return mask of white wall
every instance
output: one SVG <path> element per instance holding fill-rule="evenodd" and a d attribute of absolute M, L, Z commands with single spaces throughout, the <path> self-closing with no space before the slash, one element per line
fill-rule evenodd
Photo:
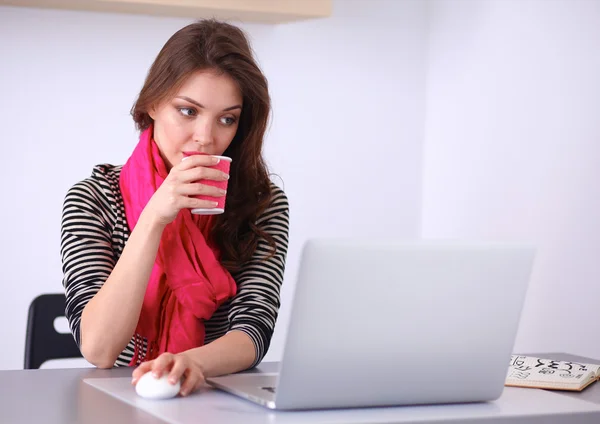
<path fill-rule="evenodd" d="M 270 81 L 274 106 L 274 119 L 265 150 L 272 171 L 282 176 L 291 204 L 291 242 L 280 316 L 268 359 L 275 360 L 280 357 L 301 244 L 308 236 L 360 234 L 415 238 L 419 233 L 421 163 L 425 91 L 426 17 L 425 2 L 385 0 L 338 0 L 332 18 L 280 26 L 246 25 L 259 59 Z M 31 300 L 40 293 L 61 291 L 60 218 L 63 196 L 72 183 L 88 176 L 94 163 L 124 163 L 137 141 L 129 111 L 150 64 L 168 37 L 189 21 L 178 19 L 0 7 L 0 131 L 4 156 L 0 176 L 4 207 L 0 209 L 0 222 L 4 223 L 2 234 L 0 318 L 0 369 L 17 369 L 22 367 L 27 308 Z"/>
<path fill-rule="evenodd" d="M 539 251 L 516 347 L 521 352 L 544 351 L 566 351 L 600 359 L 600 343 L 597 332 L 600 315 L 598 304 L 600 297 L 600 188 L 600 1 L 572 0 L 473 1 L 445 0 L 433 2 L 428 62 L 422 232 L 425 237 L 472 238 L 494 240 L 522 240 L 537 243 Z"/>
<path fill-rule="evenodd" d="M 424 2 L 388 0 L 340 0 L 335 2 L 334 17 L 326 20 L 278 26 L 273 34 L 272 54 L 265 56 L 263 62 L 274 92 L 274 120 L 267 151 L 274 169 L 282 176 L 291 204 L 291 239 L 287 278 L 283 290 L 280 317 L 268 358 L 278 359 L 281 355 L 289 309 L 301 246 L 306 238 L 313 236 L 367 235 L 381 237 L 416 238 L 419 232 L 421 193 L 421 175 L 425 82 L 426 7 Z"/>

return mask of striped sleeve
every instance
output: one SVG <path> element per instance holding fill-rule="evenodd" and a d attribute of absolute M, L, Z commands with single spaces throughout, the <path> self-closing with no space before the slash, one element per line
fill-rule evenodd
<path fill-rule="evenodd" d="M 106 198 L 103 194 L 100 182 L 93 179 L 86 179 L 73 186 L 66 194 L 63 205 L 61 232 L 61 252 L 63 275 L 63 284 L 66 296 L 66 315 L 72 333 L 79 347 L 81 342 L 80 325 L 82 312 L 85 306 L 99 290 L 110 274 L 115 264 L 115 257 L 111 237 L 111 229 L 110 218 L 106 211 L 111 211 Z"/>
<path fill-rule="evenodd" d="M 288 245 L 289 223 L 289 207 L 288 200 L 285 194 L 279 187 L 273 186 L 273 197 L 270 206 L 257 221 L 257 225 L 274 239 L 276 246 L 276 253 L 271 257 L 271 248 L 265 239 L 259 240 L 257 249 L 253 256 L 236 275 L 236 279 L 238 286 L 238 292 L 231 302 L 229 313 L 230 331 L 235 330 L 243 331 L 250 337 L 255 346 L 256 359 L 251 367 L 256 366 L 263 358 L 268 350 L 273 333 L 280 305 L 280 291 L 283 280 Z"/>

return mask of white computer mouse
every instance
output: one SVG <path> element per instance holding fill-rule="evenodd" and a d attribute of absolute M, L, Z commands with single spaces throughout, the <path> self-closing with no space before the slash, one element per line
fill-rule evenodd
<path fill-rule="evenodd" d="M 175 384 L 171 384 L 168 380 L 168 373 L 164 373 L 160 378 L 155 378 L 151 372 L 147 372 L 139 379 L 135 386 L 136 393 L 140 396 L 149 399 L 167 399 L 175 397 L 179 393 L 181 386 L 181 382 L 179 381 Z"/>

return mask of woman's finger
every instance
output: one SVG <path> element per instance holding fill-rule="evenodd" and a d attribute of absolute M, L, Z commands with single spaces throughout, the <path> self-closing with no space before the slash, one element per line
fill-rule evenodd
<path fill-rule="evenodd" d="M 191 209 L 198 208 L 213 209 L 217 207 L 218 203 L 215 201 L 204 200 L 190 197 L 185 197 L 181 202 L 180 209 L 186 208 Z"/>
<path fill-rule="evenodd" d="M 188 368 L 184 374 L 184 379 L 181 385 L 180 392 L 181 396 L 185 396 L 192 392 L 197 386 L 198 381 L 200 378 L 200 374 L 198 369 L 192 369 Z"/>
<path fill-rule="evenodd" d="M 193 182 L 201 180 L 225 181 L 229 179 L 228 174 L 220 170 L 215 168 L 201 167 L 197 167 L 191 169 L 183 170 L 177 173 L 177 180 L 181 182 Z"/>
<path fill-rule="evenodd" d="M 136 384 L 140 377 L 151 370 L 153 365 L 153 361 L 148 361 L 141 364 L 133 371 L 132 376 L 132 384 Z"/>
<path fill-rule="evenodd" d="M 205 380 L 205 379 L 204 375 L 200 372 L 199 373 L 199 377 L 197 380 L 193 390 L 197 390 L 198 388 L 204 384 Z"/>
<path fill-rule="evenodd" d="M 219 159 L 213 156 L 209 155 L 191 155 L 193 156 L 184 157 L 180 163 L 173 167 L 173 169 L 181 170 L 185 170 L 190 169 L 197 167 L 205 167 L 212 166 L 216 165 L 219 161 Z"/>
<path fill-rule="evenodd" d="M 205 195 L 215 197 L 221 197 L 225 195 L 226 191 L 217 187 L 209 185 L 198 183 L 190 183 L 188 184 L 182 184 L 177 187 L 177 192 L 182 195 L 188 196 L 201 195 Z"/>
<path fill-rule="evenodd" d="M 176 356 L 174 363 L 169 373 L 168 379 L 171 384 L 176 384 L 183 376 L 188 366 L 188 364 L 186 360 L 180 356 Z"/>
<path fill-rule="evenodd" d="M 152 372 L 155 377 L 159 378 L 166 372 L 170 371 L 174 361 L 174 355 L 170 353 L 164 353 L 158 357 L 154 362 L 152 368 Z"/>

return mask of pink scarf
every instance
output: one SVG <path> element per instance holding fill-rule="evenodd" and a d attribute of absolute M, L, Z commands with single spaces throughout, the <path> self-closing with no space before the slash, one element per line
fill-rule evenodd
<path fill-rule="evenodd" d="M 154 359 L 163 352 L 177 353 L 203 345 L 205 335 L 204 321 L 210 318 L 219 306 L 236 293 L 236 284 L 227 270 L 223 268 L 218 259 L 219 253 L 208 246 L 206 238 L 211 227 L 212 217 L 191 214 L 189 209 L 180 210 L 175 220 L 165 228 L 146 291 L 135 335 L 135 351 L 130 366 Z M 132 232 L 143 209 L 169 173 L 152 137 L 153 131 L 152 125 L 141 134 L 139 142 L 132 155 L 123 167 L 120 176 L 120 187 L 124 203 L 127 222 Z M 147 350 L 143 351 L 143 339 L 147 339 Z"/>

